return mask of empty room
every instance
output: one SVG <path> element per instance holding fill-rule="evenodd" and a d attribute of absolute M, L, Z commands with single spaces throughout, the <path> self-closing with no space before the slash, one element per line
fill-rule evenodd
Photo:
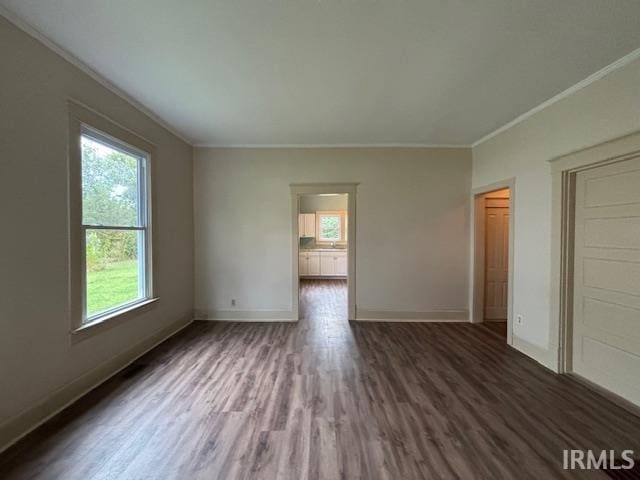
<path fill-rule="evenodd" d="M 0 0 L 0 183 L 2 230 L 0 237 L 0 479 L 77 480 L 390 479 L 640 479 L 640 2 L 633 0 L 295 0 L 196 0 L 190 1 Z"/>

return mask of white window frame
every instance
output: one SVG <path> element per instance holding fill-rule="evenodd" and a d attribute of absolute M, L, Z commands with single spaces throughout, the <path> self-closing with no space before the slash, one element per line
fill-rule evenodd
<path fill-rule="evenodd" d="M 154 149 L 152 144 L 112 121 L 80 104 L 70 101 L 68 105 L 70 114 L 69 143 L 70 269 L 70 299 L 71 329 L 74 339 L 81 339 L 102 329 L 142 313 L 142 309 L 150 308 L 158 299 L 155 290 L 153 259 L 153 217 L 152 160 Z M 89 225 L 83 223 L 82 206 L 82 155 L 81 140 L 84 135 L 107 146 L 138 158 L 139 216 L 136 226 Z M 139 297 L 135 300 L 88 317 L 86 309 L 87 300 L 86 263 L 86 231 L 99 229 L 121 231 L 129 230 L 144 232 L 138 246 L 139 267 L 139 276 L 144 279 L 140 286 Z"/>
<path fill-rule="evenodd" d="M 333 211 L 316 211 L 316 218 L 317 244 L 329 244 L 333 243 L 340 244 L 345 244 L 347 241 L 347 211 L 337 210 Z M 321 221 L 322 217 L 335 217 L 339 217 L 340 225 L 340 236 L 339 240 L 323 238 L 322 236 Z"/>

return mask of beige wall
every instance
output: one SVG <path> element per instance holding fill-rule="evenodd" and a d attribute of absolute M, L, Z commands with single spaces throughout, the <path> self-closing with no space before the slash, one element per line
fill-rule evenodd
<path fill-rule="evenodd" d="M 346 195 L 329 196 L 311 195 L 306 195 L 301 197 L 300 202 L 300 213 L 314 213 L 318 211 L 325 211 L 348 210 L 348 196 Z"/>
<path fill-rule="evenodd" d="M 545 363 L 550 349 L 555 349 L 556 345 L 549 345 L 550 303 L 551 177 L 548 160 L 558 156 L 640 130 L 640 61 L 636 61 L 537 113 L 515 126 L 479 145 L 473 149 L 473 188 L 479 187 L 512 177 L 516 178 L 515 222 L 514 313 L 525 315 L 524 326 L 513 325 L 515 345 Z"/>
<path fill-rule="evenodd" d="M 373 312 L 384 317 L 438 315 L 468 319 L 468 285 L 469 197 L 471 160 L 469 149 L 362 148 L 290 149 L 216 149 L 196 148 L 194 158 L 195 231 L 196 245 L 195 308 L 201 317 L 229 317 L 231 299 L 237 299 L 236 309 L 249 318 L 284 318 L 291 314 L 292 256 L 292 237 L 290 184 L 314 182 L 360 182 L 357 197 L 357 214 L 356 301 L 360 312 Z"/>
<path fill-rule="evenodd" d="M 134 353 L 189 318 L 193 300 L 192 148 L 183 142 L 34 39 L 0 17 L 0 55 L 3 71 L 0 77 L 0 207 L 2 222 L 0 246 L 0 378 L 2 382 L 0 398 L 0 447 L 78 393 L 123 364 Z M 78 99 L 156 144 L 157 156 L 152 160 L 156 179 L 157 244 L 159 304 L 147 313 L 78 343 L 71 344 L 68 298 L 68 284 L 67 131 L 68 121 L 65 104 L 68 98 Z"/>

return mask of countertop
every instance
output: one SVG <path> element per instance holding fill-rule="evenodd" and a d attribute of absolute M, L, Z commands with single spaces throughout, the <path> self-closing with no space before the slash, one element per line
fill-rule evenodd
<path fill-rule="evenodd" d="M 347 252 L 347 248 L 312 248 L 308 249 L 304 248 L 306 249 L 299 249 L 300 253 L 317 252 Z"/>

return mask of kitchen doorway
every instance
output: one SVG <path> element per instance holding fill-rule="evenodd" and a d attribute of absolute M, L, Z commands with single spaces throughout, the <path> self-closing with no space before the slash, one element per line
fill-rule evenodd
<path fill-rule="evenodd" d="M 347 232 L 348 220 L 348 194 L 312 194 L 300 196 L 298 217 L 299 249 L 299 314 L 301 319 L 346 320 L 348 316 L 347 306 L 348 252 L 348 236 Z"/>
<path fill-rule="evenodd" d="M 355 184 L 338 184 L 336 185 L 292 185 L 293 237 L 293 301 L 294 319 L 345 321 L 355 319 L 355 210 Z"/>

